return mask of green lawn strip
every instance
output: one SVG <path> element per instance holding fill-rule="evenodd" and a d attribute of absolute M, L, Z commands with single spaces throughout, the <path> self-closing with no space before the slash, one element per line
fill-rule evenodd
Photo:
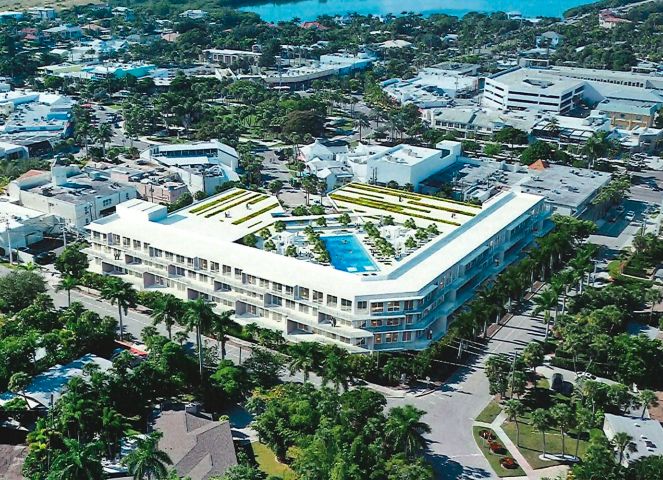
<path fill-rule="evenodd" d="M 252 205 L 260 202 L 270 197 L 267 195 L 261 195 L 261 196 L 252 200 L 246 203 L 249 205 Z"/>
<path fill-rule="evenodd" d="M 520 430 L 520 443 L 519 450 L 533 469 L 539 469 L 562 464 L 562 462 L 551 460 L 543 460 L 538 457 L 543 454 L 543 441 L 541 432 L 532 427 L 529 422 L 529 418 L 526 416 L 519 420 Z M 561 454 L 562 450 L 562 444 L 561 433 L 557 430 L 547 430 L 546 437 L 546 453 L 551 454 Z M 578 454 L 582 459 L 587 449 L 589 438 L 604 435 L 600 430 L 596 429 L 591 432 L 583 434 L 579 445 Z M 576 443 L 576 433 L 572 432 L 569 434 L 567 433 L 565 441 L 565 450 L 566 454 L 575 455 Z M 505 422 L 502 426 L 504 431 L 512 441 L 516 444 L 517 433 L 515 422 Z"/>
<path fill-rule="evenodd" d="M 481 206 L 466 202 L 458 201 L 446 198 L 442 199 L 436 197 L 418 194 L 390 188 L 386 187 L 377 187 L 369 185 L 354 183 L 350 183 L 346 186 L 350 186 L 354 188 L 392 195 L 400 196 L 404 198 L 415 200 L 430 199 L 430 200 L 447 202 L 459 205 L 461 205 L 473 208 L 481 209 Z"/>
<path fill-rule="evenodd" d="M 244 197 L 239 201 L 223 205 L 221 208 L 213 210 L 209 213 L 205 214 L 205 218 L 209 218 L 235 207 L 245 203 L 259 196 L 259 193 L 255 193 L 255 194 Z"/>
<path fill-rule="evenodd" d="M 435 205 L 431 205 L 431 204 L 413 200 L 408 200 L 408 204 L 416 205 L 417 206 L 431 208 L 457 214 L 469 216 L 476 216 L 476 213 L 440 206 Z"/>
<path fill-rule="evenodd" d="M 289 466 L 278 461 L 275 455 L 269 447 L 259 442 L 253 442 L 251 445 L 256 462 L 260 470 L 267 474 L 269 476 L 276 476 L 285 480 L 294 480 L 296 477 L 294 472 Z"/>
<path fill-rule="evenodd" d="M 247 194 L 250 192 L 243 190 L 239 190 L 237 191 L 214 200 L 203 204 L 190 210 L 190 213 L 199 213 L 214 207 L 226 201 L 236 197 L 243 194 Z"/>
<path fill-rule="evenodd" d="M 334 200 L 345 202 L 353 204 L 390 212 L 412 217 L 455 226 L 460 226 L 460 223 L 427 216 L 416 213 L 412 213 L 411 211 L 404 211 L 404 207 L 410 210 L 416 210 L 412 207 L 405 207 L 395 204 L 375 202 L 371 200 L 345 196 L 334 193 L 329 196 Z"/>
<path fill-rule="evenodd" d="M 276 203 L 275 203 L 254 212 L 252 214 L 232 222 L 233 225 L 238 225 L 258 216 L 275 208 L 280 204 Z"/>
<path fill-rule="evenodd" d="M 479 414 L 475 419 L 475 421 L 489 424 L 493 422 L 500 413 L 502 409 L 498 402 L 492 400 Z"/>
<path fill-rule="evenodd" d="M 356 194 L 382 201 L 384 201 L 384 196 L 368 193 L 364 191 L 350 187 L 344 187 L 342 190 L 343 192 L 352 193 Z"/>
<path fill-rule="evenodd" d="M 507 456 L 512 456 L 508 450 L 507 451 L 506 455 L 495 454 L 491 452 L 486 441 L 479 436 L 479 432 L 486 429 L 483 427 L 474 426 L 473 429 L 473 435 L 476 443 L 494 471 L 499 477 L 510 477 L 525 476 L 524 470 L 520 467 L 513 469 L 504 469 L 500 463 L 500 459 Z"/>

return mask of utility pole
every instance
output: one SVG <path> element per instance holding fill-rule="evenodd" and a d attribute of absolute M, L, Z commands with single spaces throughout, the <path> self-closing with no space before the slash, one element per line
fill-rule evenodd
<path fill-rule="evenodd" d="M 10 222 L 8 217 L 5 222 L 7 234 L 7 241 L 9 252 L 9 262 L 11 266 L 13 263 L 13 255 L 11 241 L 11 239 Z"/>

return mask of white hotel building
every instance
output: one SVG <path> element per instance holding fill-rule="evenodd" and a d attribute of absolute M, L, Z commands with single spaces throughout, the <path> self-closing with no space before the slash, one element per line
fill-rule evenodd
<path fill-rule="evenodd" d="M 282 254 L 286 244 L 296 245 L 303 229 L 314 218 L 285 216 L 276 198 L 269 195 L 235 189 L 217 195 L 179 211 L 168 214 L 165 207 L 134 199 L 118 206 L 116 214 L 89 224 L 91 246 L 86 251 L 91 259 L 90 270 L 108 275 L 117 275 L 141 289 L 157 289 L 185 299 L 207 298 L 218 310 L 233 309 L 235 321 L 245 325 L 251 323 L 281 331 L 287 340 L 335 343 L 355 352 L 425 348 L 430 342 L 443 336 L 458 309 L 474 295 L 475 289 L 522 255 L 523 249 L 545 232 L 550 212 L 542 197 L 523 193 L 507 192 L 493 198 L 481 207 L 448 202 L 435 198 L 360 184 L 350 184 L 329 195 L 340 211 L 351 212 L 356 227 L 340 226 L 337 215 L 328 216 L 323 238 L 344 236 L 341 244 L 351 243 L 357 254 L 362 248 L 367 267 L 339 268 L 349 257 L 337 257 L 330 247 L 331 264 L 316 263 L 305 251 L 292 258 Z M 396 226 L 380 228 L 399 233 L 404 219 L 415 215 L 418 226 L 436 223 L 440 232 L 414 249 L 400 250 L 395 259 L 382 258 L 374 252 L 362 231 L 363 217 L 381 215 L 395 216 Z M 275 253 L 240 243 L 246 235 L 270 226 L 282 219 L 287 225 L 286 231 L 274 234 Z M 383 212 L 375 202 L 376 197 L 386 207 L 403 213 Z M 358 207 L 357 202 L 371 203 L 371 207 Z"/>

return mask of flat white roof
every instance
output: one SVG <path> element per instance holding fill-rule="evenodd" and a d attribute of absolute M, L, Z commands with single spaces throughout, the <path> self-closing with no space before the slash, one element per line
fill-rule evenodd
<path fill-rule="evenodd" d="M 250 231 L 257 231 L 276 219 L 270 213 L 282 211 L 279 207 L 238 224 L 232 224 L 251 214 L 244 205 L 247 197 L 233 189 L 155 221 L 122 214 L 121 209 L 116 214 L 96 221 L 87 227 L 93 231 L 123 235 L 149 243 L 153 247 L 191 257 L 198 257 L 221 263 L 229 263 L 249 274 L 270 279 L 282 279 L 282 284 L 303 285 L 325 291 L 333 284 L 335 291 L 350 298 L 357 296 L 410 292 L 415 295 L 440 275 L 476 251 L 490 238 L 517 221 L 532 208 L 543 202 L 543 197 L 523 193 L 505 192 L 485 204 L 480 213 L 447 235 L 441 235 L 408 257 L 395 268 L 372 276 L 364 276 L 242 245 L 235 241 Z M 216 206 L 198 208 L 229 195 L 235 195 L 241 200 L 225 199 Z M 264 205 L 268 207 L 271 200 L 267 199 L 250 207 L 255 213 Z M 236 206 L 216 214 L 214 211 L 239 202 Z M 232 218 L 224 218 L 227 211 Z"/>

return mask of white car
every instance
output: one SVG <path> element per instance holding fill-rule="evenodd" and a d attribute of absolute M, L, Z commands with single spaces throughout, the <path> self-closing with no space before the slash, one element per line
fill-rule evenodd
<path fill-rule="evenodd" d="M 633 221 L 635 217 L 635 212 L 633 211 L 628 211 L 626 214 L 625 219 L 629 222 Z"/>

